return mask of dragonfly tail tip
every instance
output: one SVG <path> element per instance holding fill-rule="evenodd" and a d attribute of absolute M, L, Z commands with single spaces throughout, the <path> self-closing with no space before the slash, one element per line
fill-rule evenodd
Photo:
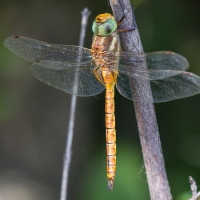
<path fill-rule="evenodd" d="M 108 178 L 108 189 L 109 191 L 113 191 L 114 183 L 114 179 L 110 178 L 109 180 Z"/>

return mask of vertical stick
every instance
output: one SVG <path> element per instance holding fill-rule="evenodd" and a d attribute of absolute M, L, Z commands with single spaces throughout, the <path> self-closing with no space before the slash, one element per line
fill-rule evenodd
<path fill-rule="evenodd" d="M 189 175 L 189 180 L 192 193 L 192 198 L 188 200 L 199 200 L 200 198 L 200 192 L 197 193 L 197 188 L 196 181 L 190 176 Z"/>
<path fill-rule="evenodd" d="M 77 97 L 74 95 L 72 95 L 71 101 L 70 112 L 70 116 L 67 137 L 67 141 L 66 145 L 64 161 L 63 166 L 63 170 L 61 187 L 61 191 L 60 200 L 67 200 L 68 178 L 69 180 L 69 171 L 71 159 L 72 150 L 72 145 L 74 129 L 75 117 L 76 105 Z M 79 46 L 83 47 L 84 42 L 86 29 L 89 15 L 90 15 L 90 11 L 86 8 L 80 13 L 82 14 L 81 31 L 79 41 Z"/>
<path fill-rule="evenodd" d="M 139 133 L 143 156 L 147 177 L 151 200 L 171 200 L 172 198 L 170 191 L 170 188 L 168 183 L 162 151 L 159 134 L 157 122 L 153 103 L 152 98 L 151 90 L 149 81 L 141 80 L 134 78 L 130 80 L 132 92 L 133 97 L 137 98 L 137 102 L 134 102 L 135 111 L 138 125 Z M 126 30 L 133 27 L 135 22 L 132 11 L 131 5 L 129 0 L 110 0 L 110 2 L 114 15 L 117 20 L 121 19 L 124 9 L 125 17 L 121 24 L 119 28 Z M 138 31 L 136 24 L 135 25 L 135 30 L 126 32 L 120 33 L 120 35 L 122 50 L 127 51 L 138 53 L 144 53 L 143 49 Z M 136 66 L 141 69 L 146 69 L 147 67 L 146 63 L 142 64 Z"/>

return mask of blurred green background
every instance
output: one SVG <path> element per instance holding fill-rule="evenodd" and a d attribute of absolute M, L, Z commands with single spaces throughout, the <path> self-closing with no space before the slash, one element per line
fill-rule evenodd
<path fill-rule="evenodd" d="M 34 79 L 29 73 L 28 67 L 30 63 L 14 55 L 3 47 L 3 40 L 9 35 L 21 35 L 48 42 L 78 45 L 79 37 L 81 16 L 80 11 L 87 6 L 92 12 L 90 17 L 84 46 L 90 48 L 92 36 L 91 26 L 95 16 L 106 11 L 107 0 L 48 0 L 0 0 L 0 200 L 28 200 L 39 199 L 48 200 L 59 199 L 63 157 L 65 147 L 68 124 L 70 102 L 71 96 L 48 86 Z M 144 200 L 149 199 L 148 190 L 134 110 L 133 103 L 120 95 L 116 91 L 117 151 L 117 171 L 114 192 L 107 192 L 104 118 L 104 93 L 91 98 L 78 98 L 74 139 L 73 144 L 73 159 L 71 165 L 69 184 L 69 200 L 117 200 Z M 189 70 L 200 76 L 200 0 L 131 0 L 135 8 L 135 14 L 142 42 L 146 52 L 168 50 L 176 52 L 186 57 L 189 61 L 191 66 Z M 188 179 L 189 175 L 193 176 L 200 186 L 200 95 L 188 98 L 155 105 L 160 134 L 169 182 L 174 199 L 179 200 L 185 200 L 191 197 Z"/>

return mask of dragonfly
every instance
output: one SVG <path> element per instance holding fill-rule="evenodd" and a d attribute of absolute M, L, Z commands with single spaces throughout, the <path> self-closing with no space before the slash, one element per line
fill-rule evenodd
<path fill-rule="evenodd" d="M 122 51 L 120 45 L 120 41 L 118 33 L 118 24 L 112 15 L 108 13 L 104 13 L 97 16 L 94 21 L 92 27 L 94 34 L 91 49 L 73 45 L 53 44 L 44 42 L 21 36 L 12 36 L 5 39 L 4 44 L 11 52 L 31 62 L 30 71 L 33 76 L 39 80 L 53 87 L 61 90 L 67 93 L 76 95 L 80 97 L 85 97 L 94 96 L 105 90 L 105 119 L 106 139 L 107 161 L 107 171 L 108 189 L 113 190 L 114 181 L 116 170 L 116 141 L 115 118 L 115 104 L 114 100 L 115 86 L 120 94 L 133 101 L 162 102 L 178 99 L 191 96 L 200 93 L 200 77 L 192 73 L 186 71 L 189 66 L 187 59 L 180 55 L 174 52 L 164 51 L 142 54 L 131 52 Z M 149 81 L 153 98 L 146 99 L 144 94 L 133 94 L 130 83 L 130 79 L 145 81 Z M 147 62 L 147 69 L 141 69 L 140 65 Z"/>

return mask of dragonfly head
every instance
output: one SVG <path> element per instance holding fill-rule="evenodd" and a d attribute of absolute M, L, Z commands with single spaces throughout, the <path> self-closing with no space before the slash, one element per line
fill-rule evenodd
<path fill-rule="evenodd" d="M 103 13 L 105 14 L 101 14 L 96 17 L 93 23 L 92 28 L 93 31 L 95 35 L 97 35 L 104 36 L 104 37 L 109 35 L 115 31 L 116 31 L 117 27 L 117 23 L 112 15 L 108 13 Z"/>

